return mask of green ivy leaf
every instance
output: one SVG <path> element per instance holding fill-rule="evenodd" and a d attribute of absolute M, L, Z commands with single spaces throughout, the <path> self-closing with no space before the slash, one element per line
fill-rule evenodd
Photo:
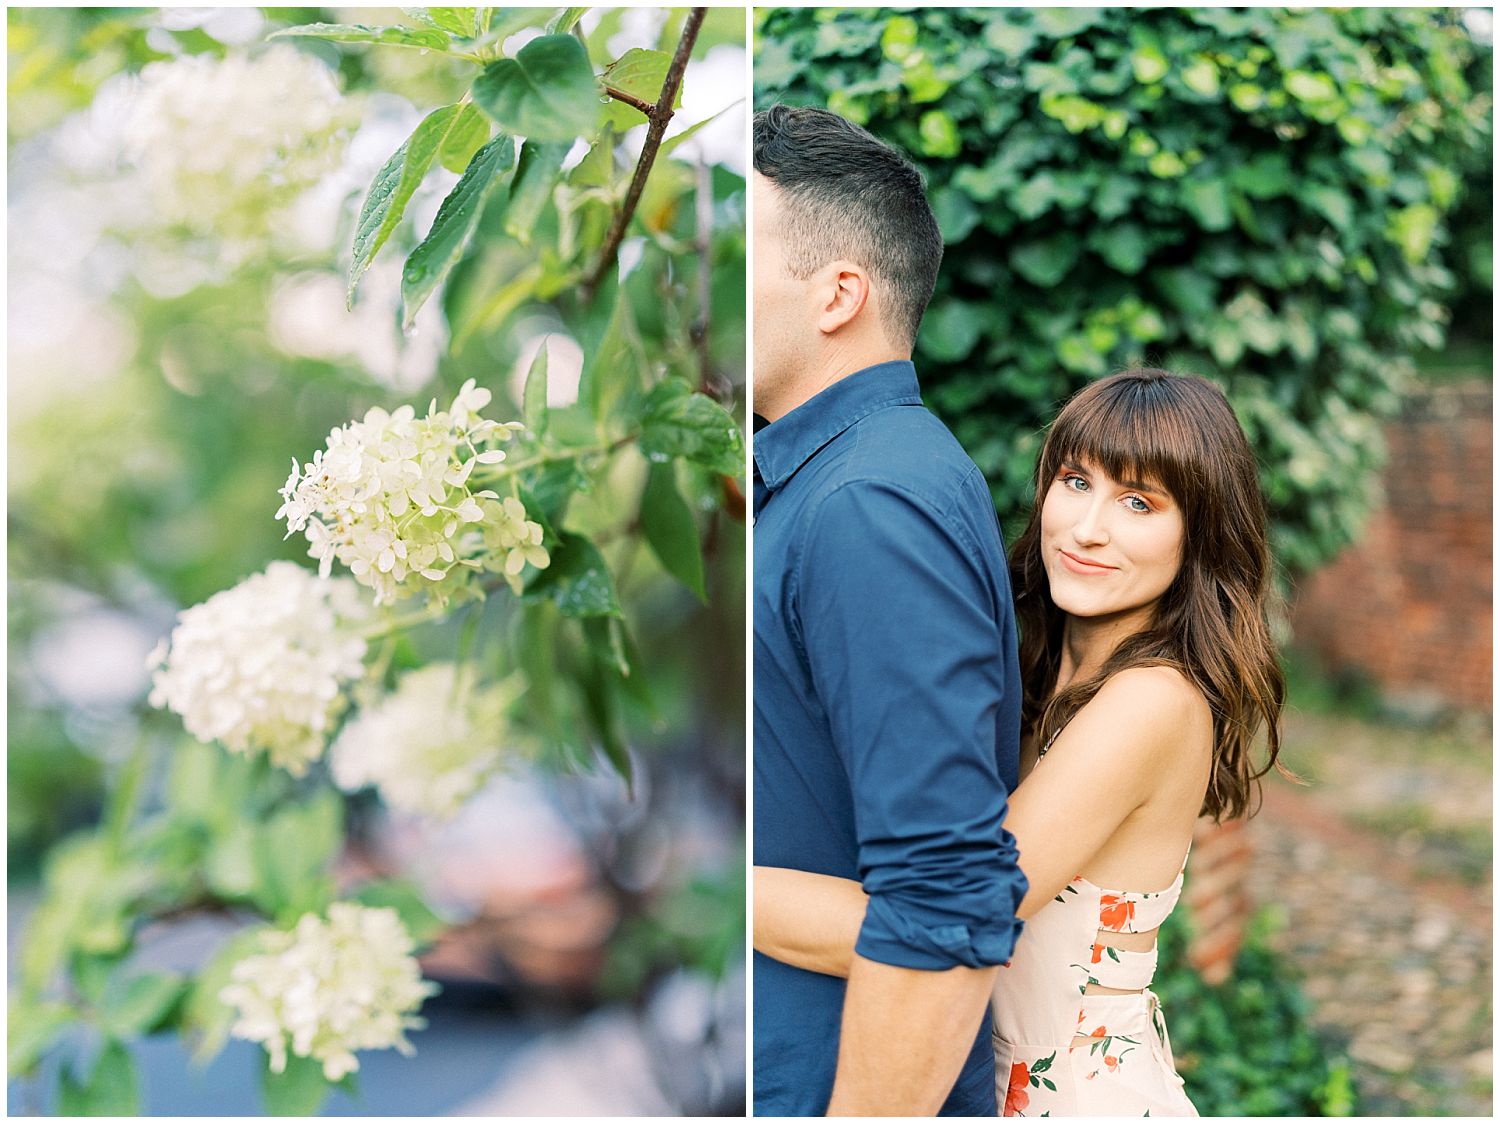
<path fill-rule="evenodd" d="M 106 990 L 101 1011 L 101 1024 L 106 1033 L 121 1039 L 152 1033 L 166 1022 L 188 990 L 187 980 L 175 973 L 148 973 L 124 979 L 117 976 Z"/>
<path fill-rule="evenodd" d="M 543 142 L 569 142 L 594 130 L 599 118 L 598 87 L 583 45 L 569 33 L 543 36 L 526 43 L 513 59 L 500 59 L 488 65 L 472 86 L 475 103 L 508 131 Z"/>
<path fill-rule="evenodd" d="M 733 418 L 713 399 L 693 391 L 682 380 L 669 378 L 659 383 L 648 393 L 644 409 L 640 449 L 650 460 L 661 462 L 681 456 L 725 475 L 740 476 L 745 472 L 743 436 Z"/>
<path fill-rule="evenodd" d="M 348 287 L 348 298 L 351 305 L 358 280 L 403 217 L 407 204 L 440 152 L 445 152 L 456 135 L 460 147 L 472 137 L 475 118 L 482 132 L 487 133 L 487 125 L 482 115 L 469 106 L 449 105 L 434 111 L 421 122 L 410 136 L 387 161 L 373 179 L 356 224 Z"/>
<path fill-rule="evenodd" d="M 426 238 L 410 254 L 403 269 L 402 290 L 405 327 L 410 327 L 418 311 L 461 256 L 478 223 L 485 201 L 508 172 L 514 155 L 514 140 L 503 133 L 479 149 L 456 186 L 444 200 Z"/>
<path fill-rule="evenodd" d="M 366 43 L 397 46 L 429 50 L 445 51 L 452 45 L 449 36 L 441 30 L 368 25 L 315 23 L 279 30 L 267 38 L 308 37 L 337 42 Z"/>
<path fill-rule="evenodd" d="M 561 172 L 562 165 L 571 147 L 571 143 L 542 144 L 528 139 L 522 146 L 505 216 L 505 231 L 523 245 L 528 245 L 541 215 L 550 200 Z"/>
<path fill-rule="evenodd" d="M 306 1117 L 315 1115 L 334 1086 L 326 1080 L 321 1063 L 314 1059 L 288 1054 L 283 1072 L 279 1074 L 270 1071 L 269 1055 L 263 1055 L 261 1085 L 266 1110 L 269 1115 Z"/>
<path fill-rule="evenodd" d="M 678 490 L 674 466 L 670 463 L 653 463 L 650 468 L 640 510 L 641 526 L 647 542 L 666 570 L 690 589 L 703 603 L 707 603 L 703 557 L 698 528 L 692 512 Z"/>
<path fill-rule="evenodd" d="M 967 357 L 977 343 L 983 329 L 986 310 L 981 306 L 950 298 L 935 305 L 928 315 L 919 336 L 919 344 L 925 355 L 943 362 L 957 362 Z"/>
<path fill-rule="evenodd" d="M 1049 288 L 1059 283 L 1076 264 L 1080 251 L 1080 242 L 1072 234 L 1059 234 L 1051 237 L 1021 245 L 1011 251 L 1009 259 L 1013 268 L 1025 279 L 1042 288 Z"/>
<path fill-rule="evenodd" d="M 61 1074 L 58 1105 L 58 1114 L 64 1116 L 131 1116 L 139 1114 L 139 1088 L 135 1064 L 124 1044 L 116 1039 L 107 1039 L 86 1079 L 80 1080 L 71 1069 L 65 1069 Z"/>
<path fill-rule="evenodd" d="M 414 884 L 405 880 L 393 879 L 369 883 L 359 888 L 353 895 L 353 900 L 370 908 L 393 908 L 417 946 L 426 946 L 434 942 L 449 926 L 423 899 Z"/>
<path fill-rule="evenodd" d="M 596 545 L 585 536 L 571 532 L 562 532 L 556 548 L 551 551 L 551 561 L 526 588 L 526 600 L 545 598 L 553 601 L 564 616 L 579 618 L 620 615 L 621 609 L 607 564 Z"/>
<path fill-rule="evenodd" d="M 1197 180 L 1184 183 L 1181 198 L 1184 206 L 1203 229 L 1217 232 L 1229 229 L 1233 222 L 1228 183 L 1216 176 L 1209 179 Z"/>

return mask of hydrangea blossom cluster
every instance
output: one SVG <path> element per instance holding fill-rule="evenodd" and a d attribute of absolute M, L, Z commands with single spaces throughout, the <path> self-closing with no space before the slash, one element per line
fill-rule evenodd
<path fill-rule="evenodd" d="M 261 572 L 181 613 L 175 628 L 147 659 L 154 673 L 150 702 L 180 715 L 187 730 L 202 741 L 218 741 L 231 751 L 250 754 L 265 748 L 273 763 L 299 776 L 323 752 L 327 733 L 347 703 L 342 688 L 362 674 L 366 643 L 355 630 L 367 614 L 356 586 L 348 580 L 324 581 L 294 563 L 276 560 Z"/>
<path fill-rule="evenodd" d="M 231 971 L 231 983 L 219 992 L 220 1000 L 238 1012 L 230 1033 L 265 1046 L 273 1073 L 284 1072 L 288 1053 L 321 1062 L 326 1080 L 336 1081 L 360 1067 L 353 1051 L 394 1047 L 408 1055 L 414 1051 L 404 1032 L 426 1024 L 414 1013 L 437 986 L 424 981 L 413 953 L 414 943 L 395 910 L 335 902 L 326 918 L 306 913 L 291 931 L 268 929 L 259 936 L 260 951 L 238 962 Z"/>
<path fill-rule="evenodd" d="M 483 687 L 475 684 L 473 674 L 451 663 L 436 663 L 405 674 L 393 693 L 347 722 L 329 753 L 334 782 L 351 792 L 373 784 L 388 807 L 394 810 L 439 818 L 451 817 L 503 763 L 514 740 L 508 731 L 506 712 L 519 693 L 520 683 L 514 679 Z"/>
<path fill-rule="evenodd" d="M 335 559 L 347 566 L 358 582 L 374 590 L 376 604 L 388 604 L 424 589 L 441 602 L 483 571 L 502 573 L 517 592 L 526 563 L 540 568 L 550 564 L 540 524 L 526 519 L 524 506 L 513 497 L 502 500 L 493 490 L 472 491 L 468 481 L 476 465 L 498 464 L 506 458 L 503 450 L 480 447 L 509 439 L 522 423 L 500 423 L 478 417 L 492 395 L 467 380 L 447 411 L 438 411 L 435 399 L 426 418 L 417 419 L 410 404 L 389 413 L 378 408 L 330 433 L 326 444 L 305 467 L 295 462 L 281 494 L 284 501 L 276 516 L 288 520 L 288 535 L 303 529 L 326 577 Z"/>
<path fill-rule="evenodd" d="M 150 64 L 142 70 L 121 130 L 125 153 L 159 223 L 215 240 L 231 263 L 252 255 L 281 224 L 286 207 L 340 164 L 348 139 L 359 121 L 357 106 L 341 97 L 329 68 L 313 57 L 288 46 L 278 45 L 254 56 L 234 54 L 220 59 L 203 53 Z"/>

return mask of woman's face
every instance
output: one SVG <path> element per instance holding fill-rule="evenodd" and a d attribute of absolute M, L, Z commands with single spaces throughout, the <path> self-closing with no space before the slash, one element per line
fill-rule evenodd
<path fill-rule="evenodd" d="M 1063 463 L 1044 498 L 1041 516 L 1041 544 L 1052 600 L 1062 611 L 1079 618 L 1106 619 L 1140 615 L 1145 621 L 1180 569 L 1184 536 L 1183 514 L 1173 499 L 1158 485 L 1148 481 L 1119 481 L 1088 461 Z"/>

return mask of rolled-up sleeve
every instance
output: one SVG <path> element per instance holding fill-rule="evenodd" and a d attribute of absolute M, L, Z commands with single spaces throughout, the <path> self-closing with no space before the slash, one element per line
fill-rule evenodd
<path fill-rule="evenodd" d="M 996 722 L 1007 683 L 1003 653 L 1010 616 L 1007 585 L 993 573 L 999 541 L 985 549 L 955 510 L 956 497 L 921 497 L 887 481 L 854 481 L 828 494 L 812 514 L 797 567 L 797 597 L 807 665 L 852 786 L 860 879 L 871 898 L 855 952 L 890 965 L 929 970 L 997 965 L 1009 958 L 1021 926 L 1014 913 L 1026 889 L 1013 838 L 1003 828 L 1007 792 L 996 758 Z"/>

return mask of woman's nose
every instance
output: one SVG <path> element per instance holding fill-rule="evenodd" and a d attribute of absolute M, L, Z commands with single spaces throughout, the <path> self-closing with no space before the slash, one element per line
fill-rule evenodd
<path fill-rule="evenodd" d="M 1076 542 L 1080 545 L 1103 545 L 1109 541 L 1106 515 L 1100 502 L 1090 502 L 1074 525 L 1072 532 Z"/>

